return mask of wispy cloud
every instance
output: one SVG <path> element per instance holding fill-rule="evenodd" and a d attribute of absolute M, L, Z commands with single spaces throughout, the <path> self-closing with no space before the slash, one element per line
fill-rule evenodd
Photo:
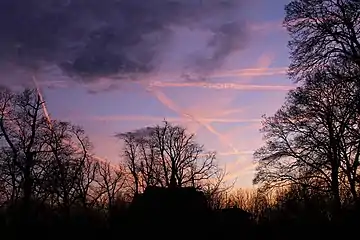
<path fill-rule="evenodd" d="M 171 99 L 167 97 L 164 93 L 157 89 L 147 87 L 148 91 L 150 91 L 163 105 L 172 110 L 180 116 L 190 119 L 206 128 L 207 130 L 219 138 L 220 141 L 227 145 L 235 152 L 239 152 L 233 145 L 230 141 L 229 143 L 226 138 L 213 127 L 210 123 L 202 121 L 202 119 L 200 119 L 186 112 L 175 104 Z"/>
<path fill-rule="evenodd" d="M 166 81 L 168 82 L 160 81 L 150 82 L 150 86 L 163 87 L 197 87 L 215 89 L 224 89 L 241 90 L 272 91 L 286 91 L 290 90 L 294 88 L 294 86 L 288 85 L 255 85 L 236 83 L 221 83 L 199 82 L 174 82 Z"/>
<path fill-rule="evenodd" d="M 224 110 L 217 115 L 221 116 L 225 116 L 238 113 L 243 113 L 244 111 L 244 109 L 242 108 L 236 108 L 232 109 Z"/>
<path fill-rule="evenodd" d="M 169 73 L 153 74 L 151 77 L 151 81 L 160 81 L 168 79 L 183 79 L 187 80 L 192 79 L 204 79 L 223 78 L 246 77 L 256 77 L 269 76 L 282 75 L 286 75 L 288 68 L 286 67 L 280 67 L 274 68 L 268 67 L 271 63 L 274 57 L 267 54 L 265 54 L 258 59 L 257 67 L 252 68 L 234 69 L 236 70 L 217 71 L 210 73 L 205 76 L 200 76 L 189 74 Z"/>
<path fill-rule="evenodd" d="M 225 180 L 227 181 L 236 179 L 237 178 L 247 174 L 256 169 L 256 164 L 252 159 L 253 152 L 250 152 L 246 154 L 245 153 L 232 162 L 225 164 L 225 167 L 228 174 L 227 175 Z M 218 154 L 219 157 L 226 157 L 226 155 L 224 155 Z"/>
<path fill-rule="evenodd" d="M 240 122 L 254 123 L 258 124 L 262 119 L 247 119 L 243 121 L 245 119 L 234 118 L 234 119 L 221 116 L 222 114 L 243 113 L 244 109 L 233 109 L 219 112 L 217 108 L 218 103 L 213 106 L 211 117 L 207 118 L 198 116 L 202 112 L 204 112 L 201 106 L 197 106 L 196 109 L 185 109 L 180 107 L 171 99 L 160 90 L 165 85 L 160 85 L 163 83 L 170 83 L 168 82 L 158 82 L 158 85 L 154 84 L 147 86 L 148 91 L 152 93 L 163 105 L 177 113 L 185 121 L 195 122 L 202 126 L 211 133 L 215 135 L 223 145 L 229 147 L 230 152 L 221 152 L 217 155 L 220 157 L 234 157 L 233 163 L 225 167 L 229 173 L 228 180 L 234 179 L 235 176 L 239 176 L 248 172 L 253 168 L 253 163 L 248 159 L 253 157 L 252 156 L 253 151 L 242 151 L 234 145 L 233 138 L 227 134 L 220 133 L 212 124 L 219 120 L 218 122 L 231 123 L 242 123 Z M 195 82 L 182 82 L 185 84 L 190 84 L 190 86 L 200 86 Z M 263 62 L 265 64 L 269 64 L 271 60 L 265 58 Z M 207 104 L 208 106 L 212 105 L 207 97 Z M 289 90 L 289 87 L 284 89 L 280 88 L 282 90 Z M 225 101 L 228 105 L 232 102 Z M 229 85 L 233 88 L 236 85 Z M 243 84 L 243 86 L 248 86 L 248 84 Z M 220 89 L 224 89 L 223 85 Z M 200 111 L 195 111 L 197 109 Z"/>
<path fill-rule="evenodd" d="M 131 121 L 158 122 L 164 120 L 165 117 L 152 116 L 140 115 L 112 115 L 108 116 L 94 116 L 88 117 L 86 118 L 92 120 L 97 121 Z M 262 120 L 260 119 L 253 119 L 221 118 L 195 118 L 199 121 L 207 123 L 240 123 L 259 122 Z M 166 120 L 172 122 L 191 122 L 195 121 L 190 117 L 186 117 L 189 115 L 184 113 L 184 117 L 166 117 Z"/>
<path fill-rule="evenodd" d="M 281 75 L 285 75 L 287 72 L 287 67 L 270 68 L 268 67 L 272 62 L 274 57 L 273 54 L 265 53 L 260 56 L 257 62 L 257 67 L 251 68 L 227 71 L 221 71 L 213 73 L 212 75 L 206 76 L 206 80 L 198 81 L 197 82 L 195 77 L 193 81 L 172 81 L 174 80 L 168 81 L 164 79 L 173 79 L 171 75 L 164 75 L 152 78 L 149 84 L 152 87 L 197 87 L 215 89 L 229 89 L 247 91 L 245 90 L 268 91 L 288 91 L 294 87 L 290 85 L 261 85 L 249 84 L 244 81 L 240 83 L 232 82 L 215 82 L 211 79 L 218 78 L 232 78 L 236 77 L 240 78 L 247 78 L 249 80 L 255 77 L 268 76 Z"/>
<path fill-rule="evenodd" d="M 258 32 L 262 32 L 267 31 L 265 32 L 272 31 L 277 31 L 275 30 L 283 31 L 287 30 L 283 27 L 282 20 L 277 20 L 279 21 L 269 21 L 253 23 L 249 24 L 248 26 L 251 31 Z"/>
<path fill-rule="evenodd" d="M 224 177 L 224 181 L 231 181 L 238 180 L 238 178 L 244 176 L 244 175 L 252 173 L 255 169 L 257 165 L 252 163 L 245 166 L 242 166 L 236 169 L 226 169 L 228 170 L 228 174 Z"/>
<path fill-rule="evenodd" d="M 259 67 L 224 71 L 213 72 L 213 73 L 206 76 L 206 79 L 223 78 L 246 77 L 258 77 L 265 76 L 284 75 L 288 72 L 286 67 L 270 68 L 268 66 L 272 62 L 272 57 L 266 54 L 259 58 L 258 63 Z M 89 88 L 94 88 L 102 90 L 107 90 L 111 88 L 121 84 L 125 82 L 128 83 L 134 81 L 133 79 L 129 78 L 130 79 L 123 78 L 123 82 L 116 81 L 117 77 L 113 76 L 114 77 L 104 77 L 100 78 L 95 82 L 87 83 L 83 85 Z M 149 81 L 154 84 L 159 84 L 157 83 L 169 79 L 191 79 L 191 76 L 186 75 L 182 75 L 174 72 L 175 73 L 168 73 L 154 74 L 148 77 L 144 77 L 143 80 L 136 80 L 136 82 L 142 81 L 147 82 Z M 50 80 L 37 79 L 40 86 L 48 87 L 53 88 L 64 88 L 73 86 L 75 82 L 70 82 L 66 80 Z M 223 83 L 212 83 L 215 87 L 219 84 L 225 84 Z M 200 82 L 196 82 L 193 84 L 198 85 L 203 84 Z M 200 79 L 195 77 L 194 79 Z"/>
<path fill-rule="evenodd" d="M 251 155 L 255 152 L 250 150 L 248 151 L 240 151 L 236 152 L 232 151 L 228 152 L 218 152 L 217 155 L 222 156 L 237 156 L 242 155 L 240 156 L 247 155 Z"/>
<path fill-rule="evenodd" d="M 150 84 L 149 82 L 150 87 L 172 87 L 170 88 L 179 87 L 195 87 L 215 89 L 228 89 L 244 91 L 286 91 L 290 90 L 295 87 L 291 85 L 263 85 L 249 84 L 245 82 L 240 83 L 232 82 L 222 82 L 206 81 L 215 78 L 238 77 L 243 77 L 250 78 L 263 76 L 284 75 L 287 73 L 287 67 L 271 68 L 268 67 L 273 60 L 273 56 L 270 54 L 264 54 L 258 59 L 257 68 L 252 68 L 242 69 L 231 71 L 226 71 L 214 73 L 210 76 L 207 76 L 207 80 L 199 81 L 194 80 L 192 81 L 164 81 L 164 79 L 171 79 L 171 75 L 165 75 L 156 77 L 151 79 Z"/>
<path fill-rule="evenodd" d="M 285 75 L 287 72 L 287 67 L 270 68 L 266 67 L 260 67 L 258 68 L 252 68 L 235 70 L 229 71 L 219 72 L 212 75 L 210 76 L 215 77 L 234 77 L 253 76 L 264 76 L 281 75 Z"/>

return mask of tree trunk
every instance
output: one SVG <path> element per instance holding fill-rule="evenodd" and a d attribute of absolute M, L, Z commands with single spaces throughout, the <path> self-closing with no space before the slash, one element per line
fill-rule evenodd
<path fill-rule="evenodd" d="M 24 178 L 23 193 L 23 197 L 24 211 L 28 212 L 29 211 L 31 198 L 32 192 L 32 184 L 31 167 L 33 159 L 33 157 L 31 153 L 26 156 L 26 161 L 24 169 Z"/>
<path fill-rule="evenodd" d="M 26 226 L 30 224 L 32 219 L 31 212 L 32 185 L 32 181 L 31 170 L 30 164 L 26 163 L 25 165 L 24 172 L 23 194 L 22 211 L 22 218 L 21 222 Z"/>
<path fill-rule="evenodd" d="M 331 188 L 333 197 L 332 202 L 333 200 L 332 206 L 333 204 L 332 208 L 333 214 L 335 219 L 337 219 L 339 216 L 341 208 L 341 202 L 339 189 L 338 170 L 337 168 L 333 168 L 332 171 L 331 175 L 332 177 Z"/>
<path fill-rule="evenodd" d="M 339 187 L 339 173 L 340 161 L 338 153 L 337 140 L 335 136 L 335 135 L 332 122 L 331 115 L 329 115 L 327 120 L 328 122 L 329 132 L 330 148 L 328 153 L 329 155 L 328 156 L 330 161 L 331 171 L 331 190 L 333 198 L 332 201 L 332 210 L 334 218 L 337 219 L 339 215 L 341 207 L 341 203 Z"/>
<path fill-rule="evenodd" d="M 172 162 L 171 165 L 171 172 L 170 185 L 169 187 L 173 188 L 177 187 L 176 172 L 176 163 L 173 159 L 171 162 Z"/>

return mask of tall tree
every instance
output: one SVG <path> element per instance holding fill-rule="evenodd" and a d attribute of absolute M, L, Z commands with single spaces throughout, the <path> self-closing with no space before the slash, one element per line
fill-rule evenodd
<path fill-rule="evenodd" d="M 189 134 L 185 128 L 164 121 L 164 124 L 137 130 L 132 132 L 116 135 L 123 140 L 123 148 L 125 160 L 136 185 L 143 186 L 162 186 L 166 187 L 185 186 L 190 186 L 199 187 L 204 186 L 204 182 L 216 176 L 220 170 L 215 163 L 215 153 L 211 152 L 205 152 L 204 147 L 195 142 L 194 134 Z"/>
<path fill-rule="evenodd" d="M 337 67 L 345 66 L 348 70 L 360 67 L 360 2 L 356 0 L 294 0 L 285 6 L 286 14 L 284 25 L 288 30 L 291 39 L 289 45 L 291 52 L 291 57 L 290 74 L 296 81 L 303 80 L 304 75 L 311 74 L 315 71 L 326 68 L 333 65 L 337 65 Z"/>
<path fill-rule="evenodd" d="M 122 156 L 125 160 L 124 166 L 127 168 L 129 172 L 131 177 L 129 179 L 131 178 L 130 187 L 135 195 L 140 193 L 141 184 L 140 173 L 141 175 L 139 162 L 140 156 L 140 151 L 144 154 L 145 144 L 142 139 L 132 132 L 127 132 L 129 133 L 118 134 L 117 137 L 123 140 Z M 143 148 L 140 149 L 142 143 Z M 150 177 L 146 175 L 148 180 Z M 145 156 L 146 158 L 146 153 Z"/>
<path fill-rule="evenodd" d="M 262 130 L 267 144 L 255 152 L 255 158 L 259 164 L 255 178 L 254 183 L 262 183 L 267 187 L 282 186 L 286 184 L 295 183 L 318 190 L 331 191 L 337 209 L 340 204 L 340 195 L 341 189 L 349 190 L 355 200 L 358 196 L 357 188 L 359 184 L 359 156 L 360 144 L 359 115 L 355 107 L 358 100 L 354 82 L 342 80 L 340 72 L 339 77 L 334 77 L 334 74 L 326 72 L 319 72 L 312 76 L 307 77 L 305 84 L 290 92 L 284 105 L 271 117 L 265 117 Z"/>
<path fill-rule="evenodd" d="M 4 201 L 11 204 L 21 199 L 27 210 L 32 199 L 61 207 L 64 210 L 69 211 L 71 206 L 76 203 L 86 205 L 89 196 L 90 186 L 95 179 L 96 165 L 91 153 L 92 147 L 89 139 L 82 128 L 67 122 L 51 121 L 44 111 L 43 101 L 36 91 L 28 89 L 21 92 L 13 92 L 6 89 L 0 92 L 0 149 L 0 190 Z"/>
<path fill-rule="evenodd" d="M 123 193 L 124 187 L 126 181 L 126 177 L 124 169 L 121 165 L 117 166 L 113 166 L 108 162 L 99 162 L 98 164 L 99 168 L 98 168 L 96 181 L 97 185 L 97 197 L 98 203 L 106 206 L 107 210 L 111 211 L 112 208 L 115 207 L 117 198 Z"/>
<path fill-rule="evenodd" d="M 45 179 L 38 185 L 43 185 L 46 191 L 57 206 L 68 212 L 70 208 L 75 202 L 80 203 L 83 205 L 86 204 L 86 199 L 90 184 L 95 178 L 96 166 L 94 165 L 91 152 L 92 146 L 83 129 L 67 122 L 51 121 L 50 125 L 43 134 L 44 138 L 42 139 L 43 143 L 49 149 L 49 153 L 47 159 L 45 175 Z"/>
<path fill-rule="evenodd" d="M 41 141 L 42 137 L 43 129 L 47 128 L 47 120 L 42 108 L 43 103 L 40 97 L 35 90 L 26 90 L 21 93 L 14 93 L 8 90 L 2 90 L 0 94 L 0 145 L 2 153 L 2 160 L 1 165 L 3 173 L 7 172 L 7 176 L 1 177 L 7 182 L 7 188 L 11 188 L 10 200 L 15 201 L 18 196 L 22 197 L 24 205 L 27 209 L 34 192 L 34 182 L 38 180 L 37 177 L 41 177 L 43 158 L 47 151 Z"/>

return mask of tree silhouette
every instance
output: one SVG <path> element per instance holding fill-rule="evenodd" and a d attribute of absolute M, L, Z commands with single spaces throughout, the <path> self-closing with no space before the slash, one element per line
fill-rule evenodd
<path fill-rule="evenodd" d="M 82 202 L 83 204 L 87 195 L 87 190 L 88 186 L 85 182 L 89 183 L 94 180 L 94 175 L 85 177 L 84 175 L 86 171 L 92 172 L 96 169 L 91 170 L 91 144 L 81 128 L 74 126 L 66 122 L 62 122 L 52 121 L 47 132 L 44 132 L 44 142 L 48 147 L 49 151 L 45 173 L 47 177 L 44 179 L 46 190 L 50 195 L 49 197 L 56 205 L 61 207 L 65 212 L 69 212 L 71 206 L 77 202 Z"/>
<path fill-rule="evenodd" d="M 36 91 L 28 89 L 20 93 L 5 90 L 0 93 L 0 139 L 1 143 L 0 164 L 1 175 L 0 180 L 2 203 L 6 205 L 16 204 L 20 199 L 26 213 L 29 209 L 31 202 L 35 201 L 57 207 L 68 214 L 72 205 L 79 205 L 86 206 L 89 201 L 90 191 L 90 186 L 94 181 L 97 169 L 91 152 L 92 148 L 91 144 L 83 129 L 70 123 L 50 120 L 43 110 L 43 101 Z"/>
<path fill-rule="evenodd" d="M 65 122 L 49 119 L 43 111 L 42 102 L 36 91 L 29 90 L 19 93 L 2 90 L 1 97 L 0 140 L 1 144 L 0 161 L 0 220 L 6 233 L 12 233 L 20 226 L 31 226 L 40 235 L 46 235 L 44 228 L 65 237 L 70 230 L 91 236 L 114 235 L 121 231 L 134 234 L 137 229 L 148 229 L 147 235 L 157 237 L 159 224 L 164 228 L 176 230 L 182 229 L 181 236 L 222 234 L 226 228 L 240 229 L 245 237 L 268 237 L 269 229 L 286 227 L 285 231 L 274 231 L 271 236 L 284 237 L 287 231 L 293 231 L 302 226 L 306 226 L 311 230 L 311 224 L 321 222 L 326 227 L 337 209 L 343 207 L 339 220 L 345 224 L 350 223 L 356 218 L 356 207 L 353 200 L 359 199 L 359 167 L 360 145 L 359 114 L 355 107 L 358 103 L 359 96 L 356 92 L 356 82 L 344 80 L 345 69 L 334 69 L 330 72 L 320 71 L 303 81 L 303 85 L 290 92 L 284 105 L 274 116 L 265 118 L 263 131 L 267 140 L 265 146 L 257 151 L 255 156 L 259 164 L 254 183 L 261 183 L 263 188 L 248 191 L 240 190 L 232 192 L 230 187 L 223 183 L 225 172 L 215 163 L 215 153 L 206 151 L 185 128 L 165 122 L 163 124 L 118 135 L 123 141 L 122 160 L 118 167 L 93 155 L 91 142 L 81 127 Z M 262 190 L 285 185 L 283 189 L 271 192 Z M 192 226 L 203 224 L 206 230 L 199 229 L 194 233 Z M 30 159 L 26 154 L 29 148 L 33 155 Z M 31 187 L 25 184 L 27 177 Z M 226 231 L 229 236 L 234 231 Z"/>
<path fill-rule="evenodd" d="M 180 126 L 172 125 L 164 120 L 164 124 L 137 130 L 132 132 L 118 134 L 117 137 L 123 140 L 123 149 L 126 165 L 133 179 L 135 187 L 135 193 L 139 193 L 140 187 L 143 189 L 147 186 L 180 187 L 190 186 L 200 188 L 205 185 L 206 182 L 214 177 L 218 176 L 220 169 L 215 163 L 215 153 L 205 151 L 204 147 L 195 142 L 194 135 L 187 133 L 186 129 Z"/>
<path fill-rule="evenodd" d="M 331 191 L 336 208 L 340 208 L 340 196 L 342 190 L 350 190 L 354 200 L 358 198 L 359 154 L 360 146 L 359 115 L 356 109 L 358 98 L 354 82 L 344 81 L 341 77 L 337 78 L 332 73 L 318 72 L 312 77 L 308 77 L 304 85 L 290 92 L 284 105 L 271 117 L 265 117 L 262 130 L 265 135 L 266 142 L 265 146 L 257 150 L 254 156 L 259 163 L 254 183 L 263 183 L 267 187 L 281 186 L 285 184 L 294 183 L 309 187 L 319 191 Z"/>
<path fill-rule="evenodd" d="M 299 112 L 299 117 L 313 119 L 312 126 L 307 122 L 308 133 L 302 132 L 303 139 L 294 139 L 303 145 L 298 144 L 295 155 L 306 154 L 308 159 L 301 159 L 309 169 L 291 176 L 293 182 L 323 191 L 331 191 L 334 207 L 340 209 L 340 202 L 359 200 L 359 188 L 358 151 L 359 147 L 358 124 L 360 109 L 360 84 L 359 80 L 360 72 L 360 44 L 359 40 L 360 34 L 359 30 L 360 24 L 360 2 L 353 0 L 299 0 L 293 1 L 285 6 L 286 14 L 284 25 L 288 30 L 291 39 L 289 43 L 291 58 L 289 72 L 292 79 L 303 84 L 303 89 L 307 89 L 308 97 L 298 96 L 308 107 L 313 105 L 313 112 L 318 111 L 309 118 L 307 112 Z M 296 125 L 296 129 L 291 131 L 298 133 L 304 129 L 299 120 L 290 119 L 294 122 L 289 123 L 287 129 L 288 133 L 280 133 L 284 135 L 290 135 L 290 124 Z M 294 162 L 290 160 L 283 169 L 285 175 L 290 175 L 285 171 L 295 172 L 299 164 L 292 168 Z M 257 180 L 262 181 L 260 175 L 270 175 L 268 174 L 259 174 Z M 294 146 L 289 145 L 282 148 L 289 148 Z M 319 81 L 318 86 L 313 81 Z M 280 179 L 278 175 L 272 177 Z M 290 178 L 283 178 L 284 182 Z M 275 143 L 272 150 L 275 151 Z M 289 160 L 294 156 L 288 156 Z M 311 160 L 311 167 L 308 160 Z"/>
<path fill-rule="evenodd" d="M 126 182 L 126 178 L 125 171 L 121 165 L 116 168 L 112 167 L 109 162 L 99 162 L 98 164 L 97 179 L 96 177 L 97 187 L 97 201 L 101 204 L 106 206 L 107 210 L 111 210 L 115 206 L 117 199 L 124 189 L 125 184 Z"/>
<path fill-rule="evenodd" d="M 349 70 L 354 67 L 360 68 L 360 44 L 359 40 L 360 34 L 359 30 L 360 24 L 360 3 L 356 0 L 295 0 L 285 6 L 286 14 L 284 25 L 288 30 L 291 39 L 289 43 L 291 57 L 290 74 L 296 81 L 303 80 L 304 75 L 312 74 L 318 70 L 325 69 L 329 66 L 335 65 L 339 68 L 344 67 Z"/>
<path fill-rule="evenodd" d="M 15 94 L 6 89 L 0 92 L 0 144 L 2 153 L 1 164 L 1 177 L 3 188 L 3 192 L 6 192 L 8 202 L 12 203 L 20 198 L 22 198 L 25 209 L 28 209 L 35 190 L 34 183 L 41 181 L 41 173 L 43 170 L 44 157 L 48 152 L 46 148 L 42 143 L 43 133 L 46 128 L 48 123 L 46 117 L 42 111 L 42 103 L 41 99 L 34 90 L 26 90 L 19 94 Z"/>

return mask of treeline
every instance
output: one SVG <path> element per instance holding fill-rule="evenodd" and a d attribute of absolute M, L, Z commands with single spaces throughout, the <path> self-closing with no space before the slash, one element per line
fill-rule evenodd
<path fill-rule="evenodd" d="M 50 119 L 46 110 L 45 103 L 35 88 L 17 92 L 3 89 L 0 93 L 0 204 L 2 212 L 3 227 L 11 229 L 20 225 L 25 226 L 66 229 L 74 228 L 79 230 L 83 227 L 91 229 L 85 231 L 112 229 L 118 229 L 126 225 L 119 224 L 132 219 L 127 213 L 132 200 L 150 187 L 171 188 L 171 189 L 192 188 L 202 192 L 206 199 L 211 199 L 213 195 L 223 192 L 228 189 L 223 182 L 225 172 L 217 165 L 215 153 L 206 151 L 204 147 L 195 141 L 194 135 L 188 133 L 185 128 L 164 121 L 162 124 L 116 135 L 120 139 L 119 150 L 122 154 L 120 164 L 109 163 L 94 155 L 92 143 L 82 128 L 67 122 Z"/>
<path fill-rule="evenodd" d="M 155 186 L 168 187 L 172 186 L 185 187 L 190 186 L 210 193 L 218 191 L 221 187 L 223 172 L 216 164 L 215 153 L 205 151 L 204 147 L 195 142 L 194 135 L 187 133 L 184 127 L 169 124 L 166 120 L 163 124 L 126 133 L 122 133 L 115 135 L 123 140 L 119 147 L 123 152 L 120 164 L 115 165 L 94 155 L 91 142 L 81 127 L 75 126 L 70 123 L 50 119 L 46 112 L 43 101 L 36 90 L 28 89 L 20 93 L 6 90 L 0 92 L 0 110 L 1 172 L 0 185 L 1 197 L 0 202 L 3 206 L 10 205 L 20 200 L 27 206 L 32 199 L 53 206 L 57 206 L 67 213 L 74 204 L 84 207 L 101 207 L 110 208 L 118 198 L 129 200 L 135 195 L 143 192 L 147 186 Z"/>
<path fill-rule="evenodd" d="M 264 146 L 256 151 L 254 157 L 258 165 L 254 182 L 260 185 L 263 191 L 267 191 L 284 187 L 291 190 L 297 190 L 302 195 L 296 197 L 306 209 L 313 208 L 316 213 L 323 207 L 322 217 L 328 218 L 335 222 L 343 222 L 346 216 L 358 214 L 359 208 L 360 178 L 359 163 L 360 149 L 360 43 L 360 2 L 353 0 L 317 0 L 313 1 L 299 0 L 292 1 L 285 7 L 286 13 L 284 24 L 290 35 L 289 45 L 291 57 L 289 72 L 290 79 L 298 84 L 297 88 L 289 92 L 283 106 L 272 116 L 264 116 L 262 131 L 266 142 Z M 307 208 L 306 203 L 310 201 L 312 205 Z"/>
<path fill-rule="evenodd" d="M 171 223 L 186 213 L 191 214 L 199 208 L 209 209 L 199 215 L 204 222 L 214 218 L 202 218 L 213 209 L 220 209 L 219 201 L 224 202 L 220 197 L 230 189 L 223 182 L 225 172 L 217 165 L 215 152 L 206 152 L 204 147 L 196 142 L 194 136 L 186 131 L 183 127 L 165 122 L 155 126 L 115 135 L 120 140 L 119 147 L 121 153 L 121 161 L 117 164 L 105 161 L 93 154 L 93 146 L 82 128 L 69 123 L 50 119 L 46 110 L 45 103 L 35 88 L 17 92 L 4 89 L 0 91 L 0 193 L 1 227 L 4 234 L 20 237 L 23 233 L 15 229 L 30 228 L 34 231 L 26 233 L 41 236 L 56 231 L 59 235 L 68 236 L 69 231 L 76 231 L 87 236 L 110 234 L 120 230 L 126 232 L 138 225 L 143 212 L 149 211 L 159 202 L 166 206 L 168 201 L 178 202 L 165 211 L 160 209 L 154 216 L 146 216 L 143 224 L 149 226 L 161 220 L 167 222 L 167 211 L 183 210 L 170 214 Z M 141 203 L 141 197 L 147 188 L 150 198 Z M 199 199 L 205 198 L 193 204 L 191 194 Z M 161 211 L 165 214 L 163 219 L 159 217 Z M 132 207 L 134 199 L 137 203 L 137 207 Z M 169 192 L 160 189 L 174 189 Z M 191 203 L 195 208 L 189 211 Z"/>
<path fill-rule="evenodd" d="M 233 231 L 250 223 L 242 221 L 241 214 L 236 212 L 225 220 L 217 212 L 226 209 L 242 209 L 251 214 L 249 220 L 256 228 L 245 227 L 242 232 L 250 231 L 255 234 L 265 233 L 274 226 L 286 224 L 294 227 L 322 223 L 326 224 L 331 223 L 333 211 L 333 193 L 324 185 L 320 188 L 315 188 L 321 181 L 316 182 L 316 174 L 307 176 L 313 181 L 303 182 L 299 180 L 295 182 L 284 181 L 288 186 L 274 187 L 266 183 L 254 190 L 237 190 L 224 183 L 223 178 L 227 173 L 217 165 L 216 152 L 207 152 L 204 147 L 195 141 L 194 135 L 190 134 L 181 126 L 171 124 L 165 121 L 158 125 L 115 135 L 120 140 L 121 160 L 119 164 L 108 162 L 94 155 L 91 142 L 81 127 L 49 118 L 43 100 L 36 90 L 26 90 L 22 92 L 1 91 L 0 96 L 0 204 L 3 233 L 23 234 L 14 230 L 22 226 L 38 229 L 36 235 L 57 231 L 65 236 L 70 230 L 93 236 L 103 236 L 121 230 L 125 232 L 138 225 L 139 216 L 130 212 L 133 200 L 142 195 L 146 189 L 156 187 L 160 189 L 194 189 L 204 195 L 206 212 L 201 212 L 201 224 L 206 224 L 205 228 L 221 230 L 231 225 Z M 192 214 L 195 210 L 187 211 L 191 204 L 191 196 L 175 193 L 176 197 L 184 203 L 182 212 L 174 213 L 160 219 L 160 212 L 145 216 L 147 220 L 141 224 L 150 226 L 155 221 L 165 220 L 169 218 L 169 222 L 179 221 L 179 215 Z M 350 191 L 340 191 L 341 206 L 353 206 L 356 199 Z M 342 216 L 342 222 L 351 221 L 356 215 L 355 210 L 349 207 L 350 213 Z M 155 189 L 154 199 L 158 202 L 163 202 L 159 197 L 169 198 L 168 194 Z M 260 164 L 255 180 L 267 172 L 270 168 Z M 189 218 L 178 228 L 183 228 L 193 218 Z M 341 186 L 346 186 L 347 181 L 339 181 Z M 284 231 L 280 231 L 273 236 L 279 237 Z M 278 184 L 273 178 L 269 183 Z M 196 209 L 205 206 L 197 205 Z M 161 194 L 156 197 L 156 191 Z"/>

